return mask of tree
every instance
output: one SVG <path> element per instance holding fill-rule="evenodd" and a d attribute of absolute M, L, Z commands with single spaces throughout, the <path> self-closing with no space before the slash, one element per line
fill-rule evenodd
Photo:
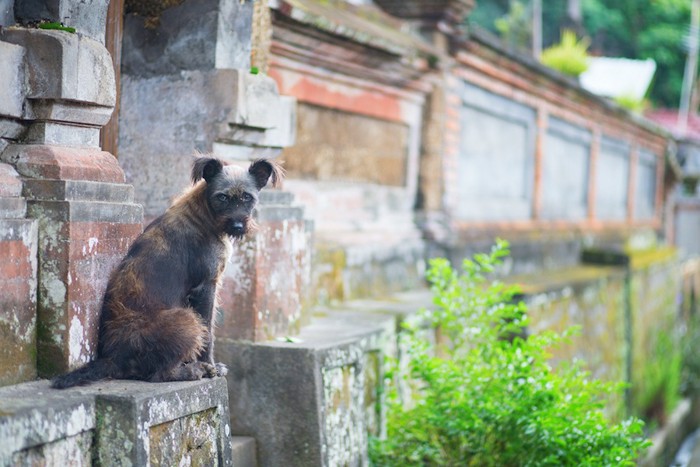
<path fill-rule="evenodd" d="M 652 58 L 657 64 L 657 71 L 650 93 L 650 99 L 655 106 L 676 107 L 679 101 L 687 48 L 685 44 L 690 18 L 690 0 L 560 0 L 545 3 L 543 11 L 543 46 L 547 47 L 559 42 L 561 31 L 572 24 L 570 9 L 574 9 L 576 3 L 580 6 L 584 31 L 591 39 L 590 54 L 595 55 L 641 59 Z M 511 6 L 516 1 L 496 0 L 480 0 L 469 21 L 497 34 L 495 21 L 509 14 Z M 518 0 L 529 9 L 530 0 Z"/>
<path fill-rule="evenodd" d="M 642 59 L 652 58 L 657 64 L 657 71 L 650 95 L 652 101 L 656 106 L 676 107 L 679 101 L 686 53 L 684 42 L 690 19 L 690 0 L 584 0 L 582 4 L 585 27 L 591 38 L 591 52 L 603 55 Z"/>

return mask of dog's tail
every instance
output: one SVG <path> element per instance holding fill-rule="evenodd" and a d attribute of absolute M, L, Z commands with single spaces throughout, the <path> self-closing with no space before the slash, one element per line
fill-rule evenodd
<path fill-rule="evenodd" d="M 54 378 L 51 382 L 51 387 L 57 389 L 63 389 L 75 386 L 81 386 L 110 377 L 114 376 L 114 366 L 112 362 L 106 359 L 99 359 L 89 362 L 87 365 L 65 374 Z"/>

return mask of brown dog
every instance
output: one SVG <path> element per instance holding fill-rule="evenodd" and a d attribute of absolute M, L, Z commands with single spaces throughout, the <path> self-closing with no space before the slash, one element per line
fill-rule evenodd
<path fill-rule="evenodd" d="M 193 380 L 227 374 L 224 364 L 214 362 L 212 325 L 217 287 L 231 252 L 231 241 L 246 234 L 253 224 L 252 212 L 257 202 L 258 192 L 270 181 L 274 187 L 281 177 L 281 170 L 275 163 L 265 160 L 254 161 L 247 171 L 239 167 L 225 166 L 217 159 L 201 157 L 194 162 L 192 173 L 193 186 L 178 198 L 164 214 L 151 223 L 135 241 L 109 280 L 102 305 L 97 359 L 83 367 L 53 379 L 52 388 L 64 388 L 85 384 L 105 378 L 135 379 L 155 382 Z"/>

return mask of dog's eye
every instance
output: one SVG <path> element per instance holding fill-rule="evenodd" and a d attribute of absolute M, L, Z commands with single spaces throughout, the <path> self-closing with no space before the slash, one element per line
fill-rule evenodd
<path fill-rule="evenodd" d="M 244 202 L 248 202 L 252 200 L 253 198 L 253 196 L 251 194 L 247 193 L 244 192 L 241 196 L 241 198 Z"/>
<path fill-rule="evenodd" d="M 216 196 L 216 197 L 219 201 L 223 202 L 227 202 L 229 198 L 228 195 L 221 193 Z"/>

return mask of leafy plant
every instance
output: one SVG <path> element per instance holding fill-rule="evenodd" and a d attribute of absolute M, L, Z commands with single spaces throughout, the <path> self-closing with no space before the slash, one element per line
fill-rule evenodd
<path fill-rule="evenodd" d="M 590 42 L 586 39 L 577 40 L 576 33 L 570 30 L 563 30 L 562 37 L 560 43 L 544 50 L 541 55 L 541 62 L 547 66 L 555 69 L 567 75 L 576 77 L 588 69 L 588 55 L 587 50 Z"/>
<path fill-rule="evenodd" d="M 419 320 L 444 336 L 435 347 L 429 345 L 420 326 L 406 324 L 402 336 L 402 348 L 408 349 L 408 359 L 403 366 L 395 360 L 389 373 L 387 435 L 385 439 L 373 438 L 370 443 L 370 457 L 376 466 L 442 465 L 516 466 L 631 465 L 648 442 L 642 438 L 642 422 L 634 418 L 614 425 L 607 419 L 603 409 L 603 400 L 613 391 L 620 391 L 622 387 L 592 380 L 577 362 L 554 369 L 549 364 L 549 349 L 567 337 L 550 332 L 524 337 L 527 321 L 526 306 L 515 301 L 517 289 L 497 282 L 487 282 L 486 276 L 508 255 L 507 243 L 499 240 L 490 253 L 476 255 L 473 260 L 465 260 L 460 274 L 444 259 L 431 260 L 428 276 L 433 292 L 435 309 L 422 311 Z M 399 375 L 404 377 L 411 389 L 411 398 L 402 397 Z"/>
<path fill-rule="evenodd" d="M 626 109 L 630 111 L 638 114 L 642 114 L 646 111 L 649 106 L 648 101 L 644 99 L 640 99 L 634 96 L 628 95 L 622 95 L 620 96 L 616 96 L 614 100 L 617 104 Z"/>
<path fill-rule="evenodd" d="M 510 6 L 508 13 L 502 17 L 495 20 L 495 27 L 506 43 L 513 47 L 517 47 L 525 49 L 529 48 L 532 34 L 532 28 L 530 14 L 525 6 L 522 2 L 515 0 Z"/>

